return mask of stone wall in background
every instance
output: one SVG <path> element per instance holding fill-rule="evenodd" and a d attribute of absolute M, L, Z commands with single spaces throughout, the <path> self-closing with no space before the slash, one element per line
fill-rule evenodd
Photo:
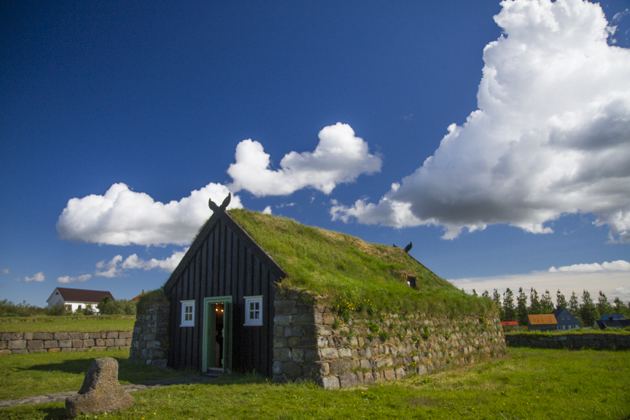
<path fill-rule="evenodd" d="M 276 292 L 275 302 L 273 378 L 278 381 L 312 379 L 327 389 L 346 388 L 381 380 L 395 380 L 411 374 L 424 374 L 434 369 L 446 366 L 470 363 L 483 356 L 498 356 L 504 354 L 506 347 L 503 333 L 498 317 L 490 319 L 471 316 L 453 319 L 422 315 L 400 316 L 396 314 L 384 314 L 360 315 L 352 311 L 341 312 L 335 308 L 319 303 L 317 299 L 310 303 L 295 292 Z"/>
<path fill-rule="evenodd" d="M 577 334 L 555 335 L 551 336 L 527 334 L 506 334 L 505 339 L 508 346 L 513 347 L 525 347 L 540 348 L 561 349 L 563 348 L 576 350 L 583 349 L 587 349 L 626 350 L 630 349 L 630 334 L 614 334 L 599 333 L 595 334 Z"/>
<path fill-rule="evenodd" d="M 128 331 L 105 331 L 101 332 L 66 332 L 44 333 L 0 333 L 0 355 L 31 353 L 87 351 L 94 350 L 130 349 L 132 341 L 132 332 Z"/>
<path fill-rule="evenodd" d="M 168 326 L 169 308 L 169 302 L 165 300 L 156 300 L 148 304 L 142 314 L 138 313 L 136 316 L 130 353 L 130 360 L 134 362 L 161 367 L 166 367 L 168 354 L 169 342 Z"/>

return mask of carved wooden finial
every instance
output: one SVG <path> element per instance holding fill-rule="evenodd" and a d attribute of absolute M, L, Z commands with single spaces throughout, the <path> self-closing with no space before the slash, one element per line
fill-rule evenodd
<path fill-rule="evenodd" d="M 231 193 L 228 193 L 228 195 L 224 200 L 220 207 L 223 210 L 225 210 L 230 203 L 231 201 Z"/>
<path fill-rule="evenodd" d="M 209 200 L 208 204 L 211 210 L 214 212 L 220 209 L 225 210 L 229 204 L 231 200 L 231 193 L 228 193 L 228 195 L 220 206 L 217 206 L 217 204 L 213 202 L 211 198 Z"/>

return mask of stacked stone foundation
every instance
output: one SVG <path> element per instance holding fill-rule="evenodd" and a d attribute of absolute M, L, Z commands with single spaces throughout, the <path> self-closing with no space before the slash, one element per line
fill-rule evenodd
<path fill-rule="evenodd" d="M 474 362 L 477 358 L 503 355 L 506 349 L 504 336 L 498 317 L 489 318 L 469 316 L 456 319 L 442 318 L 420 314 L 401 316 L 389 313 L 371 314 L 365 311 L 359 313 L 350 311 L 341 313 L 330 305 L 326 305 L 316 298 L 305 298 L 297 292 L 276 292 L 275 301 L 273 378 L 278 381 L 313 380 L 327 389 L 346 388 L 375 382 L 400 379 L 411 374 L 425 374 L 437 368 Z"/>
<path fill-rule="evenodd" d="M 43 332 L 27 333 L 2 333 L 0 336 L 0 355 L 32 353 L 59 352 L 92 351 L 126 349 L 130 349 L 132 341 L 132 331 L 104 331 L 102 332 L 63 332 L 47 333 Z"/>
<path fill-rule="evenodd" d="M 129 359 L 133 362 L 161 367 L 167 367 L 167 362 L 169 343 L 168 327 L 169 311 L 169 305 L 168 301 L 162 300 L 157 300 L 147 305 L 146 311 L 142 314 L 137 314 L 133 334 Z"/>

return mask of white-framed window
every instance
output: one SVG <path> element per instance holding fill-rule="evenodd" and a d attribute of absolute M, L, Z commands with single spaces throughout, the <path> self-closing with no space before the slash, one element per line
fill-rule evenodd
<path fill-rule="evenodd" d="M 245 326 L 263 326 L 263 300 L 262 302 L 263 295 L 257 296 L 250 296 L 244 297 L 245 301 Z"/>
<path fill-rule="evenodd" d="M 181 322 L 180 327 L 194 327 L 194 318 L 195 300 L 187 300 L 185 301 L 181 301 L 182 308 L 181 309 Z"/>

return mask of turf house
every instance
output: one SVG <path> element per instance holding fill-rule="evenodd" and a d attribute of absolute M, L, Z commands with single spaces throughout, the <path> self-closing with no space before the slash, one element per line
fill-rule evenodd
<path fill-rule="evenodd" d="M 160 314 L 138 315 L 130 358 L 145 362 L 164 356 L 163 364 L 176 369 L 192 369 L 207 373 L 254 372 L 271 377 L 278 381 L 310 379 L 327 388 L 344 388 L 381 380 L 393 380 L 452 364 L 472 363 L 479 357 L 501 355 L 505 349 L 505 342 L 497 312 L 490 299 L 470 296 L 434 274 L 401 248 L 368 243 L 348 235 L 302 225 L 292 220 L 240 209 L 227 211 L 230 196 L 220 205 L 208 202 L 214 213 L 202 228 L 184 257 L 163 287 L 165 309 Z M 161 324 L 169 329 L 160 343 L 154 330 L 143 330 L 144 326 Z M 148 321 L 143 324 L 139 320 L 144 316 Z"/>

